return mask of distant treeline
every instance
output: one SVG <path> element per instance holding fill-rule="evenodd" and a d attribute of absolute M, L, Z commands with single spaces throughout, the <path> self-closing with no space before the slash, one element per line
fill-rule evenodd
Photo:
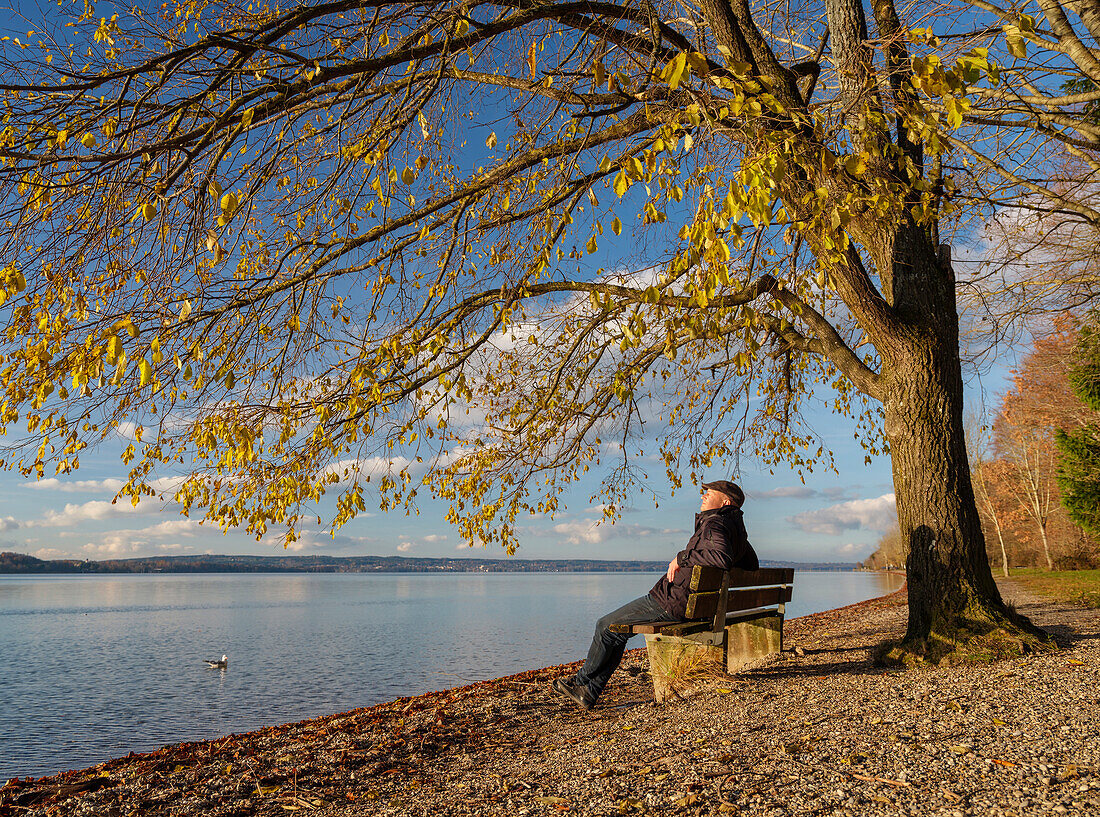
<path fill-rule="evenodd" d="M 663 572 L 668 564 L 662 561 L 601 560 L 416 558 L 387 556 L 330 557 L 326 556 L 241 556 L 221 555 L 179 556 L 96 561 L 67 559 L 43 560 L 27 555 L 4 551 L 0 556 L 0 573 L 15 574 L 128 573 L 269 573 L 278 572 L 341 573 L 386 572 Z M 849 563 L 818 563 L 762 562 L 764 567 L 791 567 L 802 570 L 852 570 L 857 565 Z"/>
<path fill-rule="evenodd" d="M 1100 313 L 1090 312 L 1082 321 L 1070 313 L 1056 318 L 1049 333 L 1035 337 L 1031 351 L 1012 374 L 1012 380 L 993 418 L 971 417 L 967 431 L 971 477 L 990 561 L 996 572 L 1008 577 L 1011 567 L 1039 567 L 1049 570 L 1100 569 L 1100 422 Z M 909 544 L 896 528 L 881 539 L 878 550 L 862 564 L 877 569 L 905 564 Z"/>

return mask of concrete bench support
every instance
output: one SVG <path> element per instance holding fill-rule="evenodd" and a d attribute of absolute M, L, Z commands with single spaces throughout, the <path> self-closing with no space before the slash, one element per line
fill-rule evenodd
<path fill-rule="evenodd" d="M 663 702 L 686 690 L 703 678 L 724 672 L 732 674 L 747 666 L 782 651 L 782 615 L 772 613 L 733 623 L 725 627 L 725 636 L 721 644 L 715 645 L 711 633 L 676 636 L 656 634 L 645 636 L 655 698 L 659 702 Z"/>
<path fill-rule="evenodd" d="M 720 671 L 724 660 L 724 646 L 708 644 L 707 635 L 669 636 L 646 634 L 645 638 L 655 698 L 660 703 L 672 698 L 689 687 L 703 675 L 709 672 Z"/>
<path fill-rule="evenodd" d="M 782 651 L 782 633 L 783 619 L 781 615 L 773 614 L 734 623 L 726 627 L 725 662 L 727 672 L 734 673 L 749 664 Z"/>

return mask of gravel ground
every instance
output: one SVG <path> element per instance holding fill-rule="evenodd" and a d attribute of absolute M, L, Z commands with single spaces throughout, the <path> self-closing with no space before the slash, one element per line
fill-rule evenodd
<path fill-rule="evenodd" d="M 1006 582 L 1001 591 L 1023 613 L 1056 634 L 1066 648 L 1057 653 L 985 665 L 885 671 L 869 662 L 870 648 L 904 631 L 905 593 L 788 622 L 783 656 L 733 678 L 710 679 L 682 701 L 655 705 L 642 650 L 630 652 L 599 707 L 587 714 L 549 692 L 548 681 L 576 666 L 556 667 L 212 742 L 180 745 L 39 781 L 19 781 L 0 788 L 0 815 L 282 815 L 294 810 L 335 817 L 376 815 L 729 814 L 777 815 L 1005 815 L 1100 814 L 1100 706 L 1100 610 L 1083 610 L 1033 596 Z"/>

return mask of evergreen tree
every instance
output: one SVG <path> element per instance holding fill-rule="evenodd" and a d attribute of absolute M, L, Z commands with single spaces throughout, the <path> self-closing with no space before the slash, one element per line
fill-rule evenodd
<path fill-rule="evenodd" d="M 1062 502 L 1072 520 L 1090 533 L 1100 534 L 1100 424 L 1094 420 L 1075 430 L 1058 430 L 1056 439 L 1060 455 L 1060 464 L 1057 478 L 1062 494 Z M 1100 412 L 1100 313 L 1092 312 L 1080 332 L 1074 355 L 1075 360 L 1069 374 L 1070 384 L 1075 395 L 1093 412 Z"/>

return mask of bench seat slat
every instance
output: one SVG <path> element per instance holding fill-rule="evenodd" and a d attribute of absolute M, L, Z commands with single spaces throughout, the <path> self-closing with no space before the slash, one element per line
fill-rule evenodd
<path fill-rule="evenodd" d="M 731 569 L 728 587 L 732 588 L 793 583 L 794 570 L 790 568 L 765 568 L 753 571 Z M 696 565 L 693 569 L 689 590 L 700 592 L 716 591 L 720 588 L 723 573 L 722 568 Z"/>
<path fill-rule="evenodd" d="M 766 588 L 731 590 L 728 594 L 727 612 L 761 607 L 789 602 L 792 597 L 792 587 Z M 721 592 L 713 592 L 699 592 L 689 595 L 685 616 L 690 619 L 714 618 Z"/>
<path fill-rule="evenodd" d="M 670 622 L 664 621 L 644 622 L 629 624 L 614 624 L 609 628 L 614 632 L 653 635 L 657 634 L 669 636 L 681 636 L 710 631 L 711 627 L 711 621 L 696 621 Z M 774 616 L 777 612 L 773 609 L 754 609 L 733 612 L 727 615 L 726 625 L 763 616 Z"/>

